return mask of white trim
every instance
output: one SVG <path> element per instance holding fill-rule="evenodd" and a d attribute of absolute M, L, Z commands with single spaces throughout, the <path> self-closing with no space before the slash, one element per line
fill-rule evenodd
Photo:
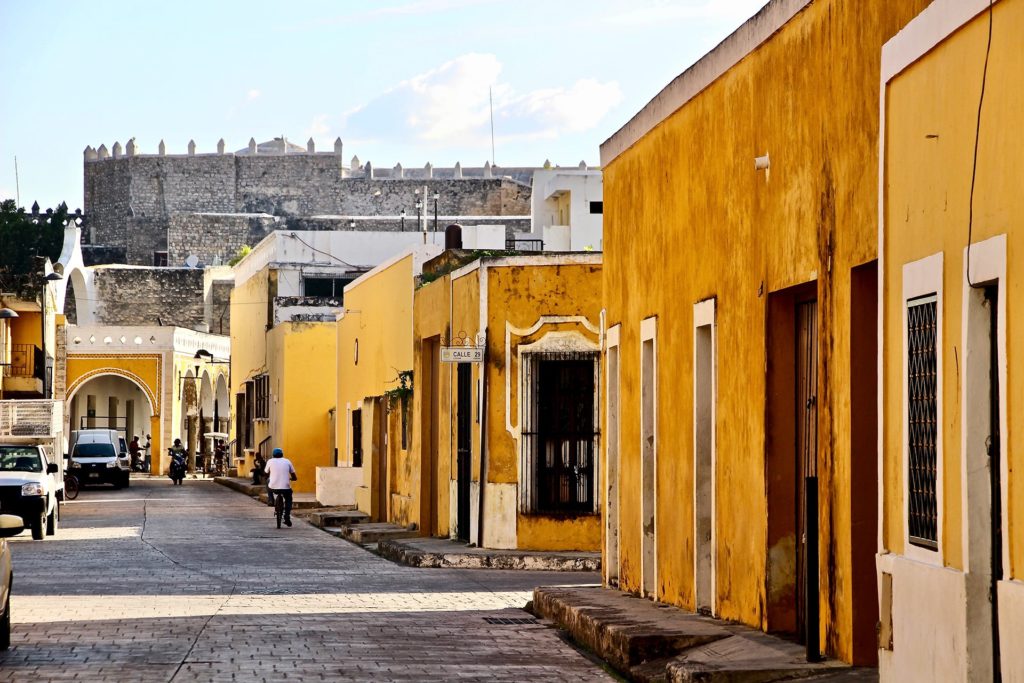
<path fill-rule="evenodd" d="M 640 475 L 640 497 L 641 503 L 640 528 L 641 552 L 640 573 L 641 595 L 657 599 L 658 573 L 658 529 L 657 522 L 658 502 L 657 498 L 658 408 L 658 366 L 657 315 L 641 320 L 641 334 L 639 350 L 640 388 L 640 428 L 639 433 Z M 643 376 L 644 372 L 643 355 L 644 344 L 648 341 L 652 342 L 652 385 L 649 389 L 652 393 L 652 422 L 653 446 L 651 450 L 653 480 L 651 484 L 651 493 L 652 519 L 654 523 L 654 532 L 652 553 L 653 561 L 653 592 L 649 592 L 646 584 L 644 516 L 644 493 L 647 483 L 644 476 L 645 466 L 643 460 L 645 426 L 643 422 L 643 407 L 644 395 Z"/>
<path fill-rule="evenodd" d="M 935 0 L 883 45 L 881 58 L 882 96 L 884 101 L 884 85 L 929 52 L 961 27 L 989 8 L 989 0 Z"/>
<path fill-rule="evenodd" d="M 944 562 L 944 476 L 943 349 L 943 266 L 944 254 L 941 252 L 904 265 L 901 307 L 901 319 L 902 351 L 901 355 L 902 381 L 901 407 L 902 417 L 902 431 L 901 438 L 903 479 L 901 484 L 904 552 L 906 557 L 930 564 L 942 566 Z M 909 536 L 908 488 L 909 484 L 909 440 L 908 371 L 907 353 L 908 349 L 907 311 L 910 300 L 929 295 L 935 295 L 936 313 L 936 469 L 937 547 L 936 551 L 912 545 Z"/>
<path fill-rule="evenodd" d="M 963 409 L 961 413 L 961 477 L 963 521 L 962 525 L 964 565 L 965 571 L 971 571 L 970 514 L 968 487 L 971 453 L 968 447 L 969 436 L 977 436 L 970 427 L 968 419 L 974 400 L 988 400 L 986 396 L 976 396 L 970 381 L 970 375 L 973 347 L 973 329 L 969 319 L 972 289 L 970 283 L 996 282 L 999 290 L 997 321 L 998 376 L 1000 395 L 1000 483 L 1002 535 L 1003 543 L 1002 551 L 1003 579 L 1012 579 L 1010 568 L 1011 545 L 1014 539 L 1010 536 L 1008 496 L 1008 396 L 1006 336 L 1006 306 L 1008 295 L 1006 284 L 1006 235 L 1002 234 L 971 245 L 969 264 L 967 258 L 967 247 L 964 248 L 964 274 L 962 298 L 962 339 L 963 367 L 961 388 Z M 982 331 L 986 345 L 989 341 L 987 329 Z M 986 395 L 989 381 L 985 377 Z M 986 424 L 984 430 L 987 435 L 988 429 Z M 967 270 L 970 265 L 969 281 Z"/>
<path fill-rule="evenodd" d="M 694 304 L 693 311 L 693 426 L 693 458 L 694 476 L 693 505 L 695 608 L 702 607 L 697 602 L 697 590 L 699 570 L 698 535 L 697 526 L 698 522 L 699 486 L 697 472 L 698 463 L 697 428 L 698 389 L 697 384 L 697 333 L 700 328 L 710 327 L 710 379 L 711 385 L 710 394 L 710 486 L 710 605 L 713 616 L 719 614 L 717 587 L 717 469 L 717 392 L 718 348 L 716 314 L 716 298 L 711 298 Z"/>
<path fill-rule="evenodd" d="M 450 275 L 453 280 L 467 275 L 481 268 L 568 265 L 601 265 L 603 261 L 603 254 L 599 252 L 578 253 L 574 252 L 560 252 L 556 253 L 521 254 L 512 256 L 492 257 L 480 257 L 462 267 L 452 271 Z"/>
<path fill-rule="evenodd" d="M 545 325 L 555 324 L 576 323 L 600 337 L 600 328 L 589 321 L 586 316 L 557 316 L 545 315 L 539 317 L 533 325 L 527 328 L 516 327 L 506 320 L 505 325 L 505 426 L 507 431 L 518 442 L 520 435 L 521 415 L 517 415 L 517 424 L 513 427 L 511 415 L 511 369 L 512 351 L 511 336 L 515 335 L 521 338 L 535 333 Z M 599 340 L 595 350 L 600 350 L 601 345 Z M 517 374 L 521 374 L 521 365 L 517 369 Z M 517 358 L 521 364 L 520 354 L 517 354 Z"/>
<path fill-rule="evenodd" d="M 605 539 L 602 563 L 604 578 L 607 585 L 613 577 L 617 582 L 620 574 L 619 564 L 620 552 L 619 530 L 621 515 L 621 477 L 619 473 L 621 465 L 621 355 L 620 342 L 621 326 L 617 324 L 606 330 L 605 373 L 606 383 L 605 400 L 606 430 L 607 436 L 604 440 L 604 465 L 605 485 L 604 506 Z M 610 423 L 612 414 L 611 402 L 613 381 L 615 388 L 615 428 L 613 431 Z M 614 377 L 610 367 L 609 353 L 614 349 L 616 362 Z M 614 449 L 615 467 L 610 466 L 612 448 Z M 614 536 L 614 558 L 609 540 Z M 609 512 L 612 508 L 615 512 L 614 516 Z"/>

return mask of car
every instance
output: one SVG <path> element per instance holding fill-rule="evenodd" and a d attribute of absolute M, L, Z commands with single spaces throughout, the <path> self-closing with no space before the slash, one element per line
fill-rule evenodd
<path fill-rule="evenodd" d="M 0 514 L 0 611 L 0 651 L 9 649 L 10 643 L 11 618 L 10 599 L 13 577 L 12 564 L 6 538 L 21 533 L 24 527 L 21 518 L 14 515 Z"/>
<path fill-rule="evenodd" d="M 86 429 L 72 432 L 68 467 L 82 486 L 109 483 L 120 489 L 130 485 L 130 459 L 125 441 L 116 430 L 104 429 Z"/>
<path fill-rule="evenodd" d="M 58 483 L 59 468 L 57 464 L 49 461 L 42 446 L 36 445 L 0 443 L 0 513 L 20 516 L 25 526 L 31 529 L 33 539 L 42 540 L 47 535 L 55 535 L 59 522 L 59 505 L 63 484 L 61 479 Z"/>

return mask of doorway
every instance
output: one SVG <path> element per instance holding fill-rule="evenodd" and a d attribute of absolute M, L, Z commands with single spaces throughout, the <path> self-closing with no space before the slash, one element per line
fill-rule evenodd
<path fill-rule="evenodd" d="M 657 404 L 656 318 L 644 319 L 641 326 L 641 479 L 642 596 L 657 598 L 656 474 L 657 442 L 656 408 Z"/>
<path fill-rule="evenodd" d="M 468 363 L 459 363 L 457 369 L 457 512 L 456 532 L 458 539 L 468 543 L 470 536 L 471 498 L 470 489 L 472 446 L 471 448 L 472 432 L 472 366 Z"/>
<path fill-rule="evenodd" d="M 695 305 L 694 310 L 694 490 L 694 540 L 695 608 L 699 613 L 711 615 L 715 613 L 715 483 L 715 428 L 716 364 L 714 326 L 715 300 L 710 299 Z"/>
<path fill-rule="evenodd" d="M 819 603 L 807 593 L 807 579 L 817 577 L 817 532 L 806 528 L 808 506 L 816 509 L 817 415 L 818 313 L 815 281 L 769 294 L 768 303 L 767 349 L 768 353 L 765 450 L 765 472 L 768 499 L 767 626 L 769 631 L 791 634 L 803 641 L 806 630 L 806 608 Z M 809 485 L 814 486 L 809 500 L 807 494 Z"/>

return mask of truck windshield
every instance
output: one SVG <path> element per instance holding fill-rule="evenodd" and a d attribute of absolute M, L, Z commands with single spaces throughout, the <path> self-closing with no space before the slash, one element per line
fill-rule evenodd
<path fill-rule="evenodd" d="M 111 443 L 93 443 L 91 444 L 76 444 L 72 457 L 115 457 L 115 452 Z"/>
<path fill-rule="evenodd" d="M 0 471 L 12 471 L 31 472 L 38 473 L 43 471 L 42 463 L 38 452 L 35 448 L 17 447 L 0 447 Z"/>

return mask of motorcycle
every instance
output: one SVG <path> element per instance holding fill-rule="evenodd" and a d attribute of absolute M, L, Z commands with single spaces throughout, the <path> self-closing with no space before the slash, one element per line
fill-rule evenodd
<path fill-rule="evenodd" d="M 171 459 L 171 463 L 169 471 L 169 475 L 172 481 L 176 485 L 181 485 L 185 477 L 187 466 L 185 455 L 180 452 L 176 452 L 172 449 L 167 449 Z"/>

